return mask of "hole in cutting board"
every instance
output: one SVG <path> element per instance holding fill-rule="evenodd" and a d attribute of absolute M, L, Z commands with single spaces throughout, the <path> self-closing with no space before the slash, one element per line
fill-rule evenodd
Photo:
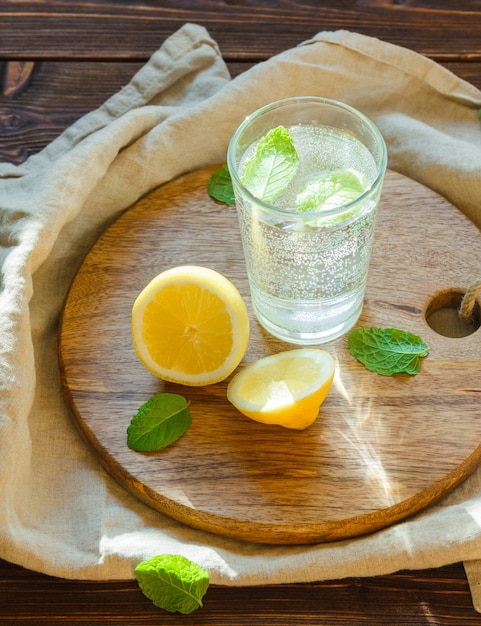
<path fill-rule="evenodd" d="M 468 336 L 474 333 L 481 325 L 481 311 L 479 303 L 476 302 L 470 320 L 464 320 L 459 314 L 459 309 L 465 292 L 461 290 L 452 289 L 440 292 L 434 296 L 428 305 L 425 316 L 428 324 L 434 331 L 443 336 L 453 338 L 459 338 Z"/>

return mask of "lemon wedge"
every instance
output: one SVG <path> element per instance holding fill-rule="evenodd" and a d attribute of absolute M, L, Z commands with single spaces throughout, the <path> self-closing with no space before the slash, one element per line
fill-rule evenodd
<path fill-rule="evenodd" d="M 230 280 L 213 269 L 197 266 L 180 266 L 165 271 L 154 278 L 138 295 L 132 309 L 132 336 L 134 348 L 138 358 L 151 373 L 164 380 L 185 385 L 198 386 L 216 383 L 228 377 L 242 360 L 249 342 L 249 321 L 246 306 L 238 290 Z"/>
<path fill-rule="evenodd" d="M 267 424 L 275 424 L 289 428 L 303 430 L 312 424 L 318 416 L 320 407 L 332 386 L 335 370 L 335 361 L 328 352 L 320 349 L 303 348 L 278 353 L 258 360 L 248 365 L 235 375 L 228 385 L 227 394 L 228 400 L 242 413 L 253 420 Z"/>

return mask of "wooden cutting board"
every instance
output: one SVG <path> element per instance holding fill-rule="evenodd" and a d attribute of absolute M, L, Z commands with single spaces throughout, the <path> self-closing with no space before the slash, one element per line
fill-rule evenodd
<path fill-rule="evenodd" d="M 152 277 L 170 267 L 186 263 L 209 266 L 227 275 L 238 287 L 252 313 L 235 209 L 215 202 L 205 193 L 211 167 L 180 177 L 142 198 L 104 233 L 84 261 L 68 293 L 60 331 L 60 359 L 63 384 L 76 423 L 104 467 L 126 489 L 153 508 L 185 524 L 231 538 L 275 544 L 327 542 L 362 535 L 397 522 L 442 498 L 474 471 L 481 460 L 481 329 L 464 338 L 448 338 L 434 331 L 426 321 L 426 311 L 436 310 L 439 302 L 450 302 L 477 280 L 481 265 L 481 233 L 454 207 L 432 191 L 398 174 L 387 172 L 380 209 L 365 305 L 359 325 L 403 328 L 421 336 L 431 349 L 418 376 L 384 377 L 368 371 L 349 355 L 346 336 L 325 346 L 339 363 L 335 382 L 315 424 L 303 432 L 259 424 L 242 416 L 226 400 L 227 381 L 200 389 L 165 383 L 148 373 L 136 358 L 131 344 L 130 325 L 131 307 L 137 295 Z M 142 454 L 127 448 L 125 431 L 138 408 L 153 394 L 164 391 L 183 394 L 189 401 L 194 422 L 188 432 L 172 446 L 158 453 Z M 294 346 L 280 342 L 263 331 L 252 316 L 251 339 L 244 363 Z"/>

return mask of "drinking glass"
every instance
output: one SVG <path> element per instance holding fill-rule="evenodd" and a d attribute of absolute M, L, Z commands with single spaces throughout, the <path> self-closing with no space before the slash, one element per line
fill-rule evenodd
<path fill-rule="evenodd" d="M 370 119 L 349 105 L 325 98 L 305 96 L 285 99 L 265 106 L 247 117 L 233 135 L 228 148 L 227 162 L 233 184 L 244 255 L 254 311 L 261 325 L 273 335 L 285 341 L 301 345 L 326 343 L 342 335 L 356 323 L 362 310 L 377 210 L 387 163 L 387 148 L 380 131 Z M 243 178 L 245 166 L 260 139 L 280 125 L 290 133 L 299 159 L 294 179 L 279 197 L 268 202 L 254 195 Z M 315 197 L 320 187 L 325 203 L 308 210 L 299 207 L 299 198 Z"/>

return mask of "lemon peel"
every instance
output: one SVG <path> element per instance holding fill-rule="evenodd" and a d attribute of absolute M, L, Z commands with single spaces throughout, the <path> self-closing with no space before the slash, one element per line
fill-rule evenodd
<path fill-rule="evenodd" d="M 303 430 L 312 424 L 318 416 L 320 407 L 329 392 L 334 378 L 335 368 L 335 361 L 327 351 L 311 348 L 304 348 L 279 353 L 262 358 L 246 366 L 233 377 L 228 386 L 227 393 L 228 400 L 244 415 L 256 421 L 268 424 L 274 424 L 294 429 Z"/>

